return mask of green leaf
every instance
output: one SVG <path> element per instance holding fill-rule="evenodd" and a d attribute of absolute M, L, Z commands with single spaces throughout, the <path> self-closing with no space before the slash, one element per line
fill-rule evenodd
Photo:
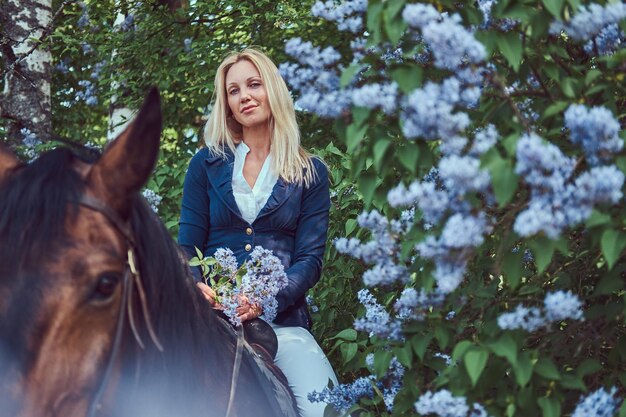
<path fill-rule="evenodd" d="M 576 86 L 577 82 L 575 78 L 570 77 L 566 77 L 562 79 L 560 83 L 561 89 L 565 95 L 569 98 L 575 98 L 576 96 Z"/>
<path fill-rule="evenodd" d="M 563 8 L 564 4 L 564 0 L 542 0 L 542 2 L 548 11 L 554 16 L 558 18 L 562 17 L 561 16 L 561 12 Z M 544 417 L 546 417 L 545 415 L 544 413 Z"/>
<path fill-rule="evenodd" d="M 540 275 L 550 263 L 556 247 L 554 242 L 548 238 L 544 236 L 536 236 L 529 240 L 528 244 L 532 250 L 534 255 L 538 271 Z"/>
<path fill-rule="evenodd" d="M 626 401 L 624 401 L 621 406 L 619 412 L 619 417 L 626 417 Z"/>
<path fill-rule="evenodd" d="M 389 365 L 394 354 L 390 351 L 379 351 L 374 354 L 374 370 L 376 374 L 379 378 L 385 375 L 389 369 Z"/>
<path fill-rule="evenodd" d="M 417 166 L 419 158 L 419 146 L 412 142 L 408 142 L 402 146 L 396 147 L 396 156 L 402 165 L 406 168 L 413 174 L 415 174 L 417 170 Z"/>
<path fill-rule="evenodd" d="M 443 327 L 439 326 L 434 329 L 435 338 L 437 339 L 439 347 L 442 349 L 446 348 L 448 344 L 450 339 L 450 335 L 448 331 Z"/>
<path fill-rule="evenodd" d="M 410 344 L 407 343 L 403 346 L 394 348 L 393 350 L 395 355 L 400 363 L 410 369 L 412 366 L 413 352 Z"/>
<path fill-rule="evenodd" d="M 613 275 L 608 275 L 600 279 L 594 290 L 593 294 L 594 296 L 605 295 L 611 294 L 624 288 L 624 283 L 621 277 Z"/>
<path fill-rule="evenodd" d="M 344 343 L 340 345 L 340 349 L 343 361 L 344 365 L 345 364 L 351 361 L 355 356 L 358 350 L 358 345 L 355 343 Z"/>
<path fill-rule="evenodd" d="M 582 379 L 572 373 L 563 375 L 560 384 L 565 388 L 574 389 L 582 391 L 586 391 L 586 387 Z"/>
<path fill-rule="evenodd" d="M 545 118 L 546 119 L 561 113 L 564 110 L 570 105 L 570 101 L 558 101 L 554 103 L 547 107 L 543 114 L 543 118 Z"/>
<path fill-rule="evenodd" d="M 551 380 L 560 380 L 561 376 L 557 368 L 554 363 L 549 359 L 544 357 L 540 357 L 534 367 L 534 372 L 544 378 Z"/>
<path fill-rule="evenodd" d="M 452 354 L 452 359 L 456 361 L 460 360 L 465 354 L 469 348 L 470 348 L 475 345 L 474 344 L 466 340 L 461 340 L 454 348 Z"/>
<path fill-rule="evenodd" d="M 380 172 L 382 165 L 385 160 L 385 156 L 391 144 L 391 140 L 384 138 L 377 140 L 375 144 L 373 149 L 374 161 L 374 165 L 377 171 Z"/>
<path fill-rule="evenodd" d="M 421 67 L 414 65 L 403 65 L 396 68 L 391 71 L 391 77 L 398 85 L 401 91 L 407 94 L 418 88 L 422 85 L 423 75 L 423 70 Z"/>
<path fill-rule="evenodd" d="M 530 359 L 528 352 L 522 352 L 518 357 L 517 364 L 513 366 L 514 372 L 515 372 L 516 380 L 521 387 L 523 387 L 529 382 L 532 375 L 533 365 Z"/>
<path fill-rule="evenodd" d="M 517 357 L 518 349 L 517 345 L 514 339 L 508 334 L 504 334 L 498 341 L 490 344 L 487 346 L 497 355 L 506 358 L 512 365 L 516 365 L 517 361 Z"/>
<path fill-rule="evenodd" d="M 351 219 L 346 220 L 345 225 L 345 229 L 346 235 L 349 235 L 355 230 L 358 223 L 356 219 L 351 218 Z"/>
<path fill-rule="evenodd" d="M 333 337 L 329 338 L 330 339 L 340 339 L 348 341 L 355 341 L 357 338 L 357 331 L 353 329 L 349 328 L 350 329 L 345 329 L 343 330 Z"/>
<path fill-rule="evenodd" d="M 512 289 L 514 289 L 518 287 L 521 281 L 522 274 L 523 251 L 519 249 L 516 253 L 508 249 L 503 258 L 502 264 L 503 276 L 504 280 L 509 284 Z"/>
<path fill-rule="evenodd" d="M 586 228 L 591 228 L 597 226 L 606 224 L 610 222 L 611 220 L 611 216 L 607 214 L 602 213 L 594 209 L 591 214 L 591 216 L 587 219 L 586 224 Z"/>
<path fill-rule="evenodd" d="M 500 208 L 505 206 L 511 199 L 517 190 L 518 180 L 518 176 L 515 174 L 513 164 L 509 161 L 501 158 L 497 158 L 491 162 L 487 168 L 489 169 L 491 176 L 494 193 Z"/>
<path fill-rule="evenodd" d="M 602 369 L 602 365 L 598 359 L 593 358 L 589 358 L 584 360 L 576 369 L 576 374 L 581 377 L 597 372 Z"/>
<path fill-rule="evenodd" d="M 383 19 L 385 32 L 393 45 L 397 45 L 407 27 L 407 23 L 398 14 L 393 8 L 387 8 L 383 13 Z"/>
<path fill-rule="evenodd" d="M 362 172 L 357 181 L 359 189 L 362 193 L 365 204 L 369 207 L 373 199 L 378 183 L 378 178 L 372 173 L 364 171 L 366 172 Z"/>
<path fill-rule="evenodd" d="M 542 409 L 542 413 L 543 417 L 560 417 L 561 409 L 561 405 L 559 401 L 553 397 L 542 397 L 537 400 L 538 405 Z"/>
<path fill-rule="evenodd" d="M 489 355 L 487 351 L 483 349 L 473 349 L 465 353 L 464 360 L 465 367 L 472 382 L 472 385 L 475 386 L 486 365 Z"/>
<path fill-rule="evenodd" d="M 515 72 L 517 72 L 520 66 L 523 52 L 522 45 L 522 41 L 519 34 L 514 31 L 502 34 L 498 37 L 497 42 L 499 48 L 502 53 Z"/>
<path fill-rule="evenodd" d="M 585 79 L 585 85 L 588 86 L 592 84 L 595 80 L 601 76 L 602 76 L 602 72 L 596 69 L 592 69 L 586 74 Z"/>
<path fill-rule="evenodd" d="M 346 140 L 347 150 L 349 153 L 354 151 L 356 149 L 363 139 L 367 130 L 368 126 L 367 124 L 359 125 L 352 123 L 347 127 L 346 134 Z"/>
<path fill-rule="evenodd" d="M 428 334 L 423 336 L 415 335 L 411 340 L 411 344 L 416 355 L 422 360 L 423 360 L 426 350 L 432 339 L 432 335 Z"/>
<path fill-rule="evenodd" d="M 341 75 L 340 84 L 341 87 L 345 87 L 350 84 L 350 83 L 358 72 L 362 69 L 362 66 L 358 64 L 352 64 L 343 71 Z"/>
<path fill-rule="evenodd" d="M 601 242 L 601 246 L 602 252 L 608 264 L 609 269 L 611 269 L 619 258 L 623 250 L 626 246 L 626 235 L 618 231 L 611 229 L 606 229 L 602 235 Z"/>

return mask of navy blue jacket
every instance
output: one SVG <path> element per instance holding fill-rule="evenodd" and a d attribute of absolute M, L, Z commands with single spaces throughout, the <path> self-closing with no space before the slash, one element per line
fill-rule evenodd
<path fill-rule="evenodd" d="M 286 182 L 279 178 L 267 202 L 251 225 L 242 218 L 233 194 L 232 183 L 234 156 L 228 149 L 226 159 L 214 155 L 203 147 L 191 160 L 184 183 L 178 242 L 190 258 L 196 256 L 194 247 L 201 249 L 205 256 L 212 256 L 217 248 L 230 248 L 234 253 L 240 265 L 248 258 L 252 249 L 257 245 L 270 250 L 282 261 L 290 283 L 277 294 L 278 314 L 273 323 L 290 326 L 299 326 L 310 329 L 311 321 L 304 294 L 320 280 L 328 227 L 330 202 L 328 173 L 324 164 L 314 157 L 313 164 L 316 171 L 315 179 L 309 187 Z"/>

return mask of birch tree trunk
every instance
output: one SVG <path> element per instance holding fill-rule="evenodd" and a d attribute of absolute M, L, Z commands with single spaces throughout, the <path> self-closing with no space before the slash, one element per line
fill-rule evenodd
<path fill-rule="evenodd" d="M 3 91 L 0 97 L 0 117 L 7 120 L 7 137 L 10 144 L 19 143 L 25 135 L 20 132 L 24 127 L 42 140 L 49 140 L 51 133 L 51 53 L 38 41 L 45 38 L 51 29 L 52 15 L 52 0 L 0 0 L 0 18 L 1 32 L 0 49 L 3 67 Z"/>

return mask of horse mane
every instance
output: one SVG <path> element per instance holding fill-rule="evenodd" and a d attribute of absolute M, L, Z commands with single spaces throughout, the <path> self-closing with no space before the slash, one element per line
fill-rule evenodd
<path fill-rule="evenodd" d="M 136 240 L 137 257 L 153 325 L 165 351 L 164 355 L 155 348 L 146 334 L 142 335 L 146 347 L 145 352 L 137 352 L 137 344 L 131 331 L 124 333 L 122 375 L 119 392 L 127 392 L 129 397 L 142 395 L 142 386 L 150 390 L 151 399 L 161 398 L 160 406 L 171 398 L 210 398 L 207 388 L 216 394 L 229 388 L 222 377 L 229 377 L 233 363 L 225 363 L 224 358 L 233 357 L 233 337 L 229 329 L 219 323 L 213 311 L 197 290 L 178 248 L 164 225 L 139 193 L 130 197 L 132 201 L 130 224 Z M 42 265 L 42 260 L 55 258 L 68 238 L 65 228 L 66 220 L 78 215 L 79 197 L 87 190 L 81 175 L 71 167 L 77 160 L 93 163 L 94 156 L 85 157 L 65 148 L 58 148 L 45 153 L 30 163 L 21 165 L 0 184 L 0 277 L 26 277 Z M 39 280 L 22 279 L 21 282 L 2 283 L 8 285 L 30 287 L 28 291 L 17 291 L 28 300 L 22 303 L 12 303 L 11 311 L 0 311 L 3 317 L 1 326 L 11 329 L 11 335 L 0 348 L 5 356 L 27 365 L 34 359 L 26 345 L 26 341 L 14 324 L 27 320 L 30 315 L 23 306 L 36 306 L 46 288 L 36 288 Z M 139 300 L 134 293 L 135 317 L 142 317 Z M 206 373 L 197 369 L 208 369 L 220 378 L 208 379 Z M 115 415 L 134 415 L 126 408 L 122 408 L 123 412 Z M 213 401 L 213 410 L 221 410 L 222 406 Z M 133 378 L 125 377 L 132 368 Z"/>
<path fill-rule="evenodd" d="M 11 303 L 11 308 L 2 305 L 0 329 L 7 336 L 2 342 L 3 355 L 11 360 L 0 360 L 0 366 L 13 366 L 16 362 L 28 366 L 34 359 L 35 352 L 28 350 L 25 335 L 20 330 L 33 312 L 24 310 L 37 306 L 44 290 L 35 284 L 37 280 L 24 279 L 19 282 L 6 282 L 10 277 L 17 278 L 20 270 L 23 276 L 34 273 L 36 266 L 41 264 L 41 260 L 55 256 L 58 245 L 52 247 L 49 243 L 55 239 L 65 240 L 64 220 L 67 214 L 67 201 L 77 201 L 77 196 L 82 193 L 84 185 L 80 177 L 74 170 L 68 169 L 76 155 L 65 149 L 57 149 L 43 155 L 32 163 L 19 166 L 12 175 L 0 183 L 0 275 L 3 286 L 22 287 L 29 286 L 28 291 L 16 291 L 20 299 Z M 78 205 L 73 205 L 70 210 L 75 213 Z"/>
<path fill-rule="evenodd" d="M 136 404 L 119 403 L 123 408 L 124 415 L 137 415 L 132 407 L 139 407 L 144 416 L 156 412 L 160 415 L 206 415 L 209 409 L 216 415 L 225 415 L 228 393 L 219 401 L 209 401 L 210 396 L 225 392 L 229 389 L 233 363 L 223 359 L 234 357 L 234 335 L 231 329 L 221 322 L 196 287 L 183 254 L 164 225 L 142 197 L 135 195 L 133 199 L 130 222 L 135 239 L 138 262 L 146 297 L 149 301 L 150 318 L 165 352 L 159 352 L 144 329 L 141 335 L 146 348 L 139 356 L 136 352 L 138 348 L 131 332 L 125 334 L 125 348 L 123 368 L 135 370 L 126 374 L 119 389 L 128 392 Z M 134 308 L 137 318 L 142 316 L 138 295 L 134 294 Z M 148 403 L 152 400 L 141 401 L 142 397 L 164 400 L 157 405 Z M 214 378 L 207 378 L 207 372 L 199 372 L 199 369 L 209 369 Z M 174 408 L 166 413 L 163 403 Z M 156 408 L 149 412 L 151 406 Z"/>

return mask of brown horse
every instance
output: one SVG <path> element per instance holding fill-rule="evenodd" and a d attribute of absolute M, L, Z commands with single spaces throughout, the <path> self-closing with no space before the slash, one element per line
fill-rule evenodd
<path fill-rule="evenodd" d="M 152 90 L 134 122 L 94 162 L 66 149 L 52 150 L 29 164 L 22 164 L 9 150 L 0 147 L 0 415 L 15 417 L 148 416 L 153 417 L 298 416 L 291 392 L 237 335 L 233 328 L 217 317 L 198 292 L 179 251 L 168 232 L 138 193 L 150 174 L 158 157 L 161 117 L 158 93 Z"/>

